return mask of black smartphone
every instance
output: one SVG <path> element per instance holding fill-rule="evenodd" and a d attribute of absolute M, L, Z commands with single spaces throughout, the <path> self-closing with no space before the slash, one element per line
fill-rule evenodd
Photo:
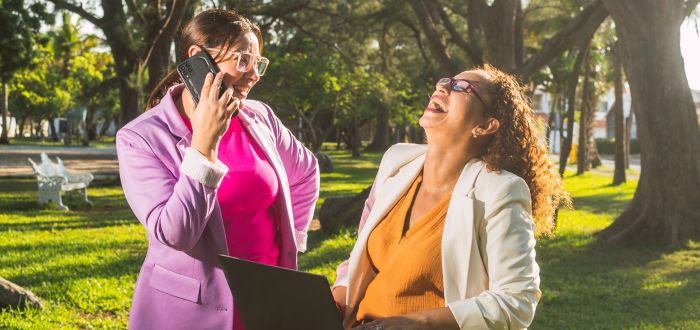
<path fill-rule="evenodd" d="M 201 51 L 181 62 L 177 67 L 177 71 L 196 104 L 198 103 L 201 97 L 201 92 L 207 73 L 211 72 L 214 76 L 221 71 L 220 70 L 211 56 L 205 51 Z M 222 83 L 219 94 L 219 98 L 226 90 L 226 86 Z"/>

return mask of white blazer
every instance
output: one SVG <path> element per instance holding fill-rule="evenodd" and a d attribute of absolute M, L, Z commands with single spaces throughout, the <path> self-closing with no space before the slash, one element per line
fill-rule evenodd
<path fill-rule="evenodd" d="M 534 223 L 531 216 L 531 202 L 529 190 L 524 180 L 508 171 L 489 172 L 482 161 L 475 159 L 466 164 L 454 188 L 445 221 L 442 240 L 442 264 L 445 302 L 453 314 L 461 329 L 524 329 L 532 322 L 537 304 L 541 295 L 539 269 L 535 259 Z M 369 234 L 408 189 L 423 167 L 428 145 L 398 144 L 391 147 L 384 155 L 361 218 L 357 241 L 348 259 L 339 266 L 335 286 L 347 286 L 347 306 L 343 324 L 347 327 L 353 322 L 359 306 L 367 287 L 376 274 L 369 261 L 366 247 Z"/>

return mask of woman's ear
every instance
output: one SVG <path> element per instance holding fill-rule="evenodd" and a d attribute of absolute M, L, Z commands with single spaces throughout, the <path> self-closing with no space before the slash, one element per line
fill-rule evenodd
<path fill-rule="evenodd" d="M 500 126 L 500 122 L 496 119 L 492 117 L 488 117 L 485 122 L 478 126 L 473 130 L 473 135 L 480 136 L 485 136 L 489 135 L 494 134 L 499 130 Z"/>
<path fill-rule="evenodd" d="M 188 50 L 188 57 L 191 57 L 201 51 L 202 51 L 202 48 L 196 45 L 191 45 Z"/>

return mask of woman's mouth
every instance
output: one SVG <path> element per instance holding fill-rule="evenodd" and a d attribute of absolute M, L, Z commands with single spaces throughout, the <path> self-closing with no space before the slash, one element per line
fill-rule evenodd
<path fill-rule="evenodd" d="M 425 110 L 427 111 L 441 113 L 446 113 L 448 112 L 446 108 L 440 103 L 435 100 L 431 99 L 431 100 Z"/>

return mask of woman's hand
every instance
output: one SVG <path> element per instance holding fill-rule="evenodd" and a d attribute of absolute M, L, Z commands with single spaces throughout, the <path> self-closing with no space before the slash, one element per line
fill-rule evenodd
<path fill-rule="evenodd" d="M 241 101 L 236 98 L 231 99 L 233 91 L 229 88 L 220 98 L 218 94 L 224 77 L 224 73 L 218 73 L 215 78 L 212 73 L 208 73 L 201 91 L 201 97 L 194 111 L 188 114 L 192 125 L 193 134 L 192 141 L 192 146 L 208 159 L 214 163 L 217 158 L 219 141 L 228 128 L 232 115 L 238 107 Z"/>
<path fill-rule="evenodd" d="M 346 309 L 346 303 L 347 287 L 342 286 L 338 286 L 334 288 L 333 287 L 332 293 L 335 303 L 338 308 L 342 318 L 343 316 L 344 318 L 345 307 Z"/>
<path fill-rule="evenodd" d="M 363 330 L 408 330 L 431 329 L 426 319 L 416 314 L 406 314 L 408 315 L 397 316 L 378 319 L 368 323 L 363 324 L 352 329 Z"/>
<path fill-rule="evenodd" d="M 377 319 L 373 321 L 361 325 L 352 329 L 381 330 L 395 330 L 404 329 L 408 330 L 429 329 L 460 329 L 449 307 L 440 308 L 391 317 Z"/>

